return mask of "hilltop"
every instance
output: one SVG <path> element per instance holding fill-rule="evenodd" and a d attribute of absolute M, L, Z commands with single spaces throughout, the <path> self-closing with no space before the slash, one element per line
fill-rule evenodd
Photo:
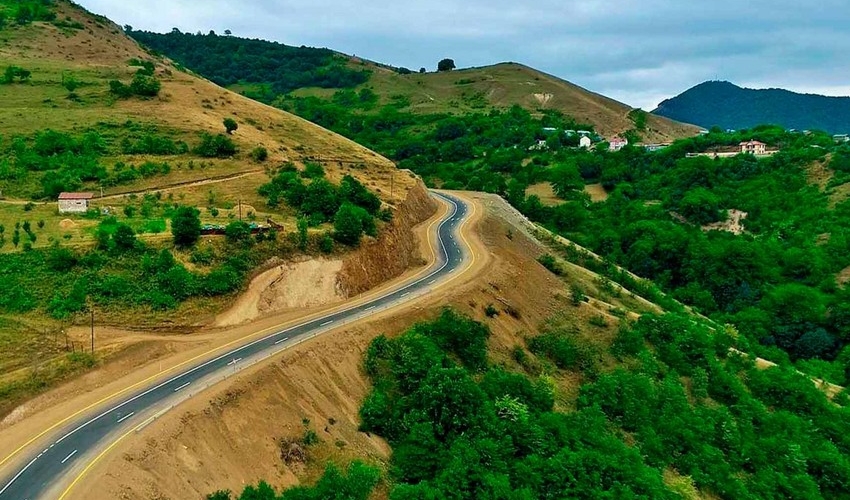
<path fill-rule="evenodd" d="M 808 130 L 821 130 L 836 134 L 850 132 L 850 97 L 833 97 L 811 94 L 802 94 L 780 89 L 758 89 L 742 88 L 727 81 L 709 81 L 698 85 L 673 98 L 664 100 L 652 114 L 696 124 L 707 128 L 718 126 L 723 129 L 742 129 L 768 123 L 782 126 L 787 129 Z"/>
<path fill-rule="evenodd" d="M 213 32 L 204 35 L 175 32 L 160 34 L 143 31 L 129 31 L 130 35 L 146 45 L 171 57 L 215 82 L 269 103 L 291 91 L 297 97 L 315 96 L 328 99 L 339 88 L 369 89 L 379 96 L 379 104 L 385 104 L 403 97 L 410 104 L 402 110 L 420 114 L 464 114 L 519 106 L 536 113 L 545 110 L 558 110 L 578 123 L 592 127 L 605 138 L 635 129 L 634 108 L 521 64 L 505 63 L 484 67 L 441 72 L 414 73 L 403 68 L 396 68 L 324 49 L 288 46 L 275 42 L 218 35 Z M 650 116 L 642 133 L 648 142 L 661 142 L 696 135 L 698 128 L 663 118 Z M 235 52 L 239 57 L 230 57 Z"/>
<path fill-rule="evenodd" d="M 591 125 L 602 137 L 611 137 L 635 128 L 632 107 L 559 78 L 518 63 L 503 63 L 482 67 L 440 72 L 401 74 L 397 71 L 377 65 L 365 63 L 372 72 L 370 80 L 362 86 L 371 88 L 381 96 L 405 95 L 410 99 L 410 110 L 419 113 L 450 113 L 459 114 L 482 111 L 490 107 L 504 109 L 517 105 L 534 113 L 545 110 L 556 110 L 580 123 Z M 649 116 L 642 137 L 648 142 L 664 142 L 694 135 L 697 131 L 696 127 L 655 116 Z M 310 94 L 308 90 L 296 94 Z"/>

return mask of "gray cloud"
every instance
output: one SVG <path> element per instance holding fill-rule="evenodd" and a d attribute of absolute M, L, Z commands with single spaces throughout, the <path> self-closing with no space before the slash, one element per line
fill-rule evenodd
<path fill-rule="evenodd" d="M 149 0 L 142 2 L 120 2 L 116 0 L 81 0 L 86 7 L 120 23 L 155 31 L 169 31 L 173 26 L 189 32 L 230 29 L 237 35 L 275 40 L 289 44 L 328 47 L 381 62 L 413 68 L 434 66 L 441 57 L 453 57 L 460 67 L 485 65 L 503 61 L 519 61 L 632 105 L 651 109 L 660 101 L 707 79 L 724 79 L 749 87 L 782 87 L 798 91 L 850 96 L 850 68 L 846 67 L 850 48 L 850 13 L 845 0 L 824 0 L 808 5 L 798 0 L 713 1 L 675 0 L 539 0 L 533 3 L 502 0 L 449 0 L 413 1 L 313 0 L 305 3 L 288 0 L 197 1 L 191 0 Z"/>

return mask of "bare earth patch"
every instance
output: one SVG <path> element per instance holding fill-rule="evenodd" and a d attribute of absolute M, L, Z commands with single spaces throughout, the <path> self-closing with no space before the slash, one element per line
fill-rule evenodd
<path fill-rule="evenodd" d="M 343 264 L 342 260 L 311 259 L 299 262 L 278 265 L 254 278 L 246 291 L 231 308 L 216 318 L 215 325 L 219 327 L 231 326 L 256 319 L 261 315 L 279 312 L 294 308 L 309 308 L 336 303 L 345 299 L 337 283 L 338 274 Z"/>
<path fill-rule="evenodd" d="M 607 200 L 609 195 L 608 195 L 607 191 L 603 188 L 602 184 L 591 184 L 585 186 L 584 190 L 591 198 L 594 203 L 603 202 Z"/>
<path fill-rule="evenodd" d="M 726 221 L 723 221 L 706 225 L 701 228 L 705 231 L 717 230 L 729 232 L 736 235 L 740 235 L 744 233 L 745 229 L 743 225 L 743 220 L 747 218 L 748 214 L 749 213 L 734 209 L 730 209 L 728 212 L 728 217 Z"/>
<path fill-rule="evenodd" d="M 840 286 L 844 286 L 848 283 L 850 283 L 850 267 L 847 267 L 838 273 L 836 280 Z"/>
<path fill-rule="evenodd" d="M 559 198 L 558 198 L 551 184 L 547 182 L 532 185 L 527 188 L 526 192 L 526 196 L 535 195 L 539 197 L 542 204 L 546 206 L 556 206 L 561 204 L 565 201 Z"/>

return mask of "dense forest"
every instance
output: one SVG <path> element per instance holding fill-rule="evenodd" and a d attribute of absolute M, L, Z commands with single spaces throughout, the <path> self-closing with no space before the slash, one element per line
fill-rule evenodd
<path fill-rule="evenodd" d="M 304 87 L 343 88 L 356 86 L 368 80 L 369 74 L 367 70 L 350 69 L 347 65 L 347 59 L 328 49 L 289 46 L 275 42 L 219 35 L 212 31 L 207 34 L 183 33 L 176 29 L 166 34 L 132 30 L 128 25 L 126 32 L 137 41 L 157 52 L 162 53 L 182 65 L 225 87 L 239 83 L 262 84 L 250 93 L 250 97 L 260 100 L 267 101 L 277 95 Z"/>
<path fill-rule="evenodd" d="M 744 129 L 767 123 L 780 125 L 788 129 L 809 130 L 823 130 L 834 134 L 850 132 L 850 97 L 833 97 L 796 93 L 780 89 L 765 89 L 761 90 L 742 88 L 728 82 L 711 81 L 700 84 L 675 97 L 664 101 L 652 113 L 687 123 L 693 123 L 707 128 L 718 126 L 724 129 Z"/>
<path fill-rule="evenodd" d="M 489 364 L 487 352 L 488 327 L 447 310 L 433 322 L 416 325 L 398 338 L 377 337 L 367 351 L 363 366 L 375 386 L 360 408 L 363 430 L 383 436 L 394 447 L 387 476 L 390 499 L 423 499 L 698 498 L 699 492 L 721 498 L 846 498 L 850 481 L 850 412 L 832 403 L 806 377 L 789 368 L 758 369 L 749 357 L 729 353 L 736 340 L 734 331 L 718 331 L 685 315 L 646 316 L 622 329 L 610 345 L 555 325 L 514 348 L 515 369 Z M 237 499 L 366 499 L 377 482 L 378 469 L 354 462 L 346 476 L 331 466 L 317 485 L 288 490 L 279 495 L 267 483 L 248 487 Z M 566 397 L 552 380 L 569 373 L 580 380 L 580 389 Z M 222 490 L 207 497 L 214 500 L 234 498 Z"/>

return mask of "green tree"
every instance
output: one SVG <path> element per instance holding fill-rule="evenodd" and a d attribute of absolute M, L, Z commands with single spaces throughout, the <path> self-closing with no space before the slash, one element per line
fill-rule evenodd
<path fill-rule="evenodd" d="M 440 72 L 453 71 L 456 67 L 455 63 L 453 59 L 446 58 L 439 61 L 437 68 L 438 71 Z"/>
<path fill-rule="evenodd" d="M 228 117 L 223 119 L 223 124 L 227 134 L 230 135 L 238 129 L 238 124 L 235 119 Z"/>
<path fill-rule="evenodd" d="M 171 229 L 175 244 L 180 247 L 190 247 L 196 243 L 200 236 L 201 232 L 200 212 L 195 207 L 181 206 L 177 208 L 171 223 Z"/>
<path fill-rule="evenodd" d="M 248 223 L 241 221 L 233 221 L 226 226 L 225 233 L 226 238 L 229 242 L 234 243 L 245 241 L 250 241 L 251 232 L 251 228 Z"/>
<path fill-rule="evenodd" d="M 125 251 L 132 250 L 136 247 L 137 243 L 136 235 L 132 228 L 128 224 L 119 223 L 114 232 L 112 238 L 116 249 L 120 251 Z"/>
<path fill-rule="evenodd" d="M 299 250 L 304 251 L 307 249 L 308 241 L 308 222 L 307 218 L 302 216 L 298 218 L 297 222 L 298 240 L 298 244 Z"/>
<path fill-rule="evenodd" d="M 369 216 L 364 209 L 349 203 L 344 203 L 339 209 L 334 217 L 334 238 L 341 243 L 348 245 L 354 246 L 358 245 L 364 230 L 363 219 Z"/>

